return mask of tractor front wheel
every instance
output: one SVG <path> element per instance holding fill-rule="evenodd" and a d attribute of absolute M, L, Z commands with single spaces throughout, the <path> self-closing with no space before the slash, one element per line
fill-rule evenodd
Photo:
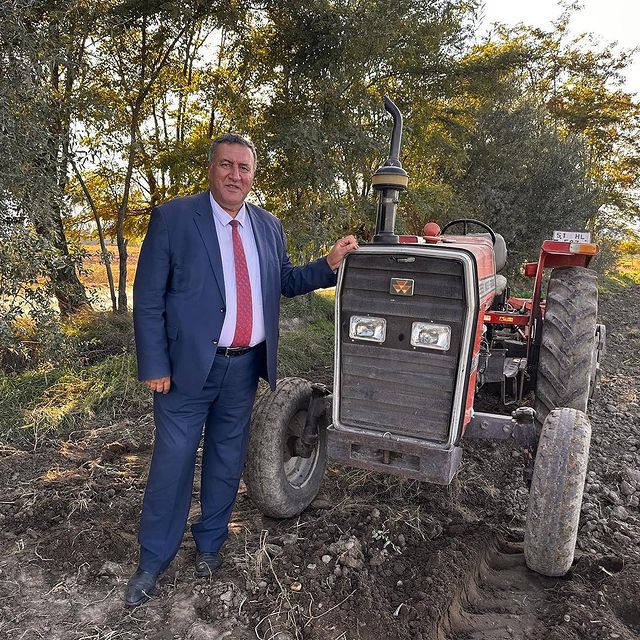
<path fill-rule="evenodd" d="M 588 460 L 591 431 L 590 423 L 583 412 L 573 409 L 563 408 L 549 412 L 543 426 L 538 445 L 530 490 L 525 530 L 524 549 L 526 564 L 531 569 L 545 576 L 562 576 L 569 570 L 573 561 Z"/>
<path fill-rule="evenodd" d="M 286 518 L 298 515 L 311 503 L 318 493 L 326 466 L 326 427 L 318 424 L 318 440 L 309 457 L 296 456 L 296 442 L 302 435 L 312 394 L 311 384 L 307 380 L 292 377 L 279 380 L 273 393 L 265 392 L 255 404 L 252 420 L 247 463 L 244 474 L 244 480 L 253 503 L 264 515 L 276 518 Z"/>
<path fill-rule="evenodd" d="M 561 267 L 553 270 L 548 287 L 538 364 L 534 406 L 538 428 L 540 428 L 549 412 L 556 408 L 566 407 L 586 412 L 588 399 L 592 395 L 590 387 L 597 382 L 592 373 L 598 359 L 596 325 L 598 304 L 597 297 L 596 274 L 591 270 L 581 267 Z"/>

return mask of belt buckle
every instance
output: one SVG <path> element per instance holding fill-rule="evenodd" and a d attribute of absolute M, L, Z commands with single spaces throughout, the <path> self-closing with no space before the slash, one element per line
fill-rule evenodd
<path fill-rule="evenodd" d="M 224 351 L 222 355 L 225 357 L 230 357 L 236 355 L 240 355 L 249 349 L 245 347 L 223 347 Z"/>

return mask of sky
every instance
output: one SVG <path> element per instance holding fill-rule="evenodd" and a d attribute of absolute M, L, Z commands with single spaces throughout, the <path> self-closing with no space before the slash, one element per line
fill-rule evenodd
<path fill-rule="evenodd" d="M 576 36 L 587 31 L 599 38 L 602 44 L 617 42 L 620 48 L 631 49 L 640 45 L 640 0 L 582 0 L 583 9 L 572 17 L 569 31 Z M 522 22 L 529 25 L 550 29 L 552 23 L 561 15 L 562 9 L 557 0 L 484 0 L 484 13 L 483 30 L 488 31 L 492 23 L 499 22 L 512 25 Z M 640 53 L 635 55 L 634 61 L 627 71 L 626 89 L 640 97 Z"/>

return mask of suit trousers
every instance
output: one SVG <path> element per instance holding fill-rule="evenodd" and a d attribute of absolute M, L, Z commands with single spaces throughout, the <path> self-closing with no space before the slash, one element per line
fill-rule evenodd
<path fill-rule="evenodd" d="M 264 368 L 266 351 L 263 343 L 244 355 L 234 356 L 216 355 L 202 392 L 197 398 L 186 396 L 174 384 L 168 394 L 154 393 L 155 442 L 143 504 L 138 538 L 140 545 L 140 568 L 154 574 L 162 573 L 169 565 L 180 547 L 190 510 L 197 450 L 204 430 L 200 491 L 201 514 L 191 527 L 198 551 L 217 553 L 228 536 L 228 526 L 246 457 L 251 414 L 260 373 Z"/>

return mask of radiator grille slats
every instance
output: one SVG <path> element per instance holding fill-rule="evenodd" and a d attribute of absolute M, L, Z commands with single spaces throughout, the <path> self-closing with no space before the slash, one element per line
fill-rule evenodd
<path fill-rule="evenodd" d="M 423 383 L 419 377 L 424 372 L 424 353 L 411 351 L 402 354 L 402 362 L 398 360 L 397 350 L 380 348 L 373 345 L 366 345 L 364 350 L 361 344 L 344 343 L 342 356 L 346 373 L 357 370 L 361 377 L 375 379 L 392 384 L 399 384 L 423 388 Z M 432 379 L 439 385 L 448 383 L 456 366 L 456 359 L 446 355 L 445 357 L 435 358 L 431 364 Z"/>
<path fill-rule="evenodd" d="M 416 256 L 412 262 L 403 263 L 391 256 L 360 256 L 356 254 L 350 257 L 340 293 L 340 367 L 339 410 L 340 422 L 345 425 L 419 438 L 435 442 L 446 442 L 449 433 L 463 322 L 466 310 L 463 268 L 459 261 Z M 415 321 L 429 321 L 451 325 L 451 348 L 446 352 L 413 348 L 410 344 L 411 324 Z M 352 315 L 383 316 L 387 321 L 387 337 L 383 345 L 350 339 L 348 333 L 349 320 Z M 410 278 L 414 280 L 414 296 L 404 297 L 389 293 L 391 278 Z"/>
<path fill-rule="evenodd" d="M 426 295 L 433 298 L 460 299 L 462 295 L 459 285 L 459 277 L 453 275 L 414 273 L 400 272 L 394 269 L 394 277 L 407 277 L 415 280 L 415 289 L 414 294 L 419 296 Z M 368 287 L 373 291 L 389 292 L 389 272 L 378 269 L 367 271 L 357 268 L 350 276 L 351 286 L 356 290 Z M 424 278 L 425 274 L 429 279 Z"/>
<path fill-rule="evenodd" d="M 398 301 L 398 297 L 391 296 L 388 292 L 373 292 L 368 292 L 371 309 L 375 309 L 375 313 L 369 310 L 368 315 L 376 315 L 406 317 L 413 317 L 440 322 L 460 321 L 460 301 L 424 296 L 417 298 L 415 296 Z M 346 291 L 342 298 L 342 302 L 345 307 L 361 306 L 363 289 Z"/>

